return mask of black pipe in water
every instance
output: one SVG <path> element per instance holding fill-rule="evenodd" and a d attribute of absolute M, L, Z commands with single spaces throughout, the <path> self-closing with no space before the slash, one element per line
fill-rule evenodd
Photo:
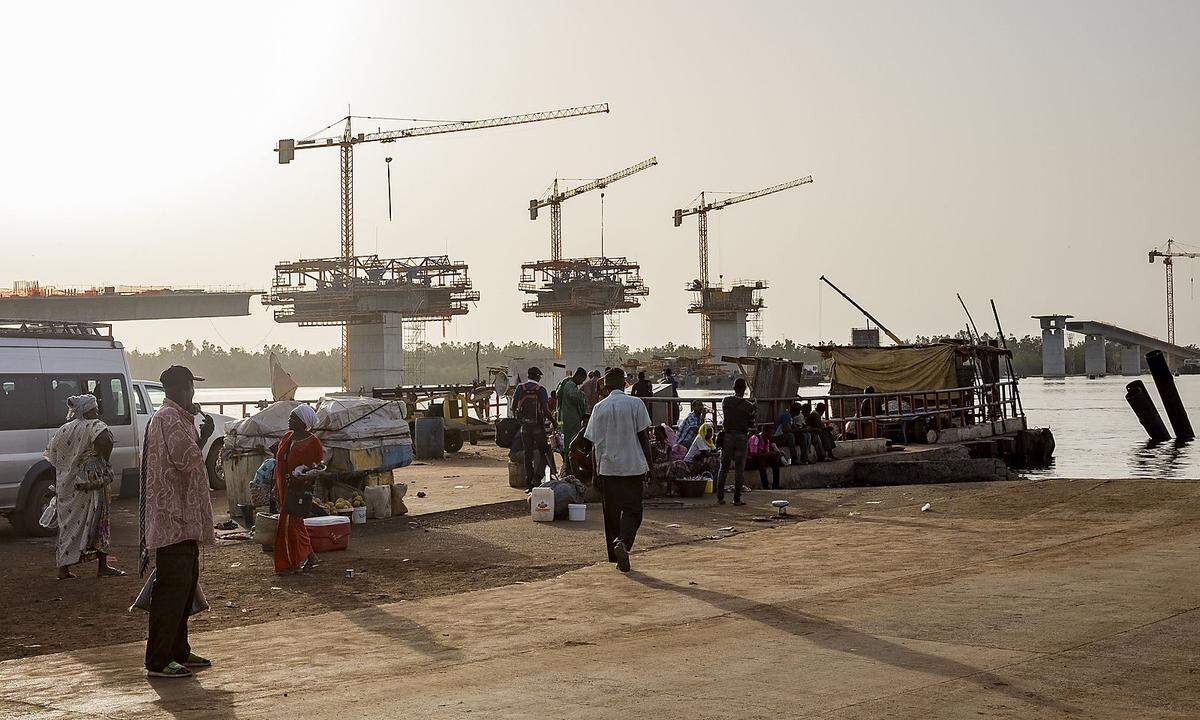
<path fill-rule="evenodd" d="M 1125 398 L 1149 436 L 1151 440 L 1160 441 L 1170 440 L 1171 436 L 1168 432 L 1160 414 L 1142 381 L 1136 380 L 1127 384 L 1127 391 Z"/>
<path fill-rule="evenodd" d="M 1188 441 L 1195 438 L 1189 418 L 1178 393 L 1173 374 L 1169 368 L 1165 355 L 1160 351 L 1154 350 L 1147 353 L 1145 357 L 1177 440 Z"/>

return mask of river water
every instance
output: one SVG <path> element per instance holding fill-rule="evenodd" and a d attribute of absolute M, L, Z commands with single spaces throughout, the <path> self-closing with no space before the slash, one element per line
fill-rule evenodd
<path fill-rule="evenodd" d="M 1052 466 L 1028 474 L 1049 477 L 1090 478 L 1127 478 L 1200 479 L 1200 442 L 1178 444 L 1171 442 L 1153 444 L 1146 442 L 1146 435 L 1124 399 L 1125 385 L 1131 378 L 1112 376 L 1094 380 L 1082 378 L 1051 379 L 1029 378 L 1020 382 L 1021 399 L 1031 427 L 1041 426 L 1053 429 L 1056 442 L 1055 460 Z M 254 401 L 270 396 L 267 388 L 197 388 L 197 401 Z M 1196 427 L 1200 429 L 1200 375 L 1176 377 L 1180 393 Z M 298 389 L 297 398 L 313 400 L 338 388 L 307 387 Z M 1142 377 L 1161 412 L 1162 405 L 1151 378 Z M 823 388 L 803 388 L 804 394 L 819 395 L 828 391 Z M 226 414 L 238 416 L 238 408 L 229 408 Z"/>

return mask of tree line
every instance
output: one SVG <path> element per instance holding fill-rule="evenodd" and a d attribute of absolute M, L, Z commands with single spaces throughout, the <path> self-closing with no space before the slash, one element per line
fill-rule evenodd
<path fill-rule="evenodd" d="M 257 351 L 234 347 L 227 349 L 206 341 L 198 345 L 190 340 L 150 352 L 130 351 L 127 356 L 131 372 L 137 378 L 154 379 L 170 364 L 188 365 L 197 375 L 205 377 L 210 387 L 264 387 L 269 385 L 269 358 L 272 353 L 301 386 L 337 386 L 341 380 L 341 354 L 338 348 L 316 351 L 301 351 L 274 344 Z M 469 383 L 476 379 L 476 343 L 444 342 L 406 350 L 406 364 L 423 383 Z M 506 367 L 510 359 L 547 357 L 553 353 L 551 347 L 535 342 L 510 342 L 505 344 L 483 343 L 478 344 L 478 365 L 481 378 L 487 378 L 487 367 Z M 1006 341 L 1013 354 L 1014 372 L 1019 376 L 1041 374 L 1042 342 L 1040 335 L 1010 338 Z M 815 365 L 822 363 L 819 351 L 789 339 L 777 341 L 770 345 L 751 342 L 750 354 L 791 359 Z M 613 348 L 614 358 L 647 361 L 657 357 L 699 357 L 699 350 L 696 346 L 668 344 L 635 349 L 622 345 Z M 1066 369 L 1069 374 L 1084 373 L 1084 344 L 1080 342 L 1069 342 L 1066 348 Z M 1119 346 L 1111 343 L 1106 348 L 1110 370 L 1119 368 Z M 966 339 L 964 330 L 955 335 L 919 336 L 913 342 L 928 343 L 950 338 Z M 993 338 L 985 333 L 980 339 L 987 341 Z"/>

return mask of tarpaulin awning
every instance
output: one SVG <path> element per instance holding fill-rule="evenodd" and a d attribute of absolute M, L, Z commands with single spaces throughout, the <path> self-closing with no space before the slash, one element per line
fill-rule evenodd
<path fill-rule="evenodd" d="M 871 386 L 878 393 L 948 389 L 957 387 L 955 347 L 951 345 L 934 345 L 921 347 L 875 348 L 840 347 L 827 350 L 832 362 L 831 371 L 832 383 L 862 390 Z"/>

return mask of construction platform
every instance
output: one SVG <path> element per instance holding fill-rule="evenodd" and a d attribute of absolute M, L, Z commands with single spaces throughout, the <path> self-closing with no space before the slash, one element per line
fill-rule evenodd
<path fill-rule="evenodd" d="M 763 281 L 736 281 L 728 289 L 720 284 L 703 284 L 697 279 L 686 288 L 696 296 L 687 309 L 689 313 L 702 315 L 705 319 L 704 345 L 708 348 L 710 363 L 720 363 L 723 355 L 741 356 L 749 353 L 749 340 L 760 335 L 760 312 L 766 306 L 760 293 L 769 286 Z"/>
<path fill-rule="evenodd" d="M 523 311 L 556 318 L 556 354 L 569 365 L 590 368 L 608 365 L 607 351 L 616 339 L 616 321 L 612 316 L 640 306 L 640 299 L 650 293 L 640 275 L 640 265 L 623 257 L 587 257 L 537 261 L 523 264 L 519 289 L 535 297 L 523 304 Z"/>
<path fill-rule="evenodd" d="M 374 388 L 396 387 L 403 381 L 403 323 L 443 321 L 468 313 L 468 303 L 479 300 L 479 293 L 473 289 L 464 263 L 441 256 L 384 259 L 374 254 L 347 258 L 308 259 L 276 264 L 274 283 L 263 303 L 275 307 L 275 321 L 308 326 L 342 326 L 346 328 L 349 359 L 348 389 L 369 392 Z"/>

